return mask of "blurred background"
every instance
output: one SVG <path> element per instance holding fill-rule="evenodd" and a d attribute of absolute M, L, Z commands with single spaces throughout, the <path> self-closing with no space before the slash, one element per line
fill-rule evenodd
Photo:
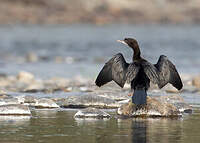
<path fill-rule="evenodd" d="M 56 76 L 68 77 L 81 76 L 94 79 L 102 66 L 110 57 L 119 52 L 123 53 L 129 62 L 132 56 L 130 49 L 116 42 L 117 39 L 123 39 L 126 37 L 133 37 L 137 39 L 141 47 L 143 57 L 155 63 L 161 54 L 167 55 L 177 66 L 179 71 L 182 73 L 196 74 L 200 72 L 200 43 L 199 39 L 200 27 L 200 0 L 106 0 L 23 0 L 0 0 L 0 65 L 1 63 L 0 73 L 15 74 L 23 70 L 31 72 L 38 77 L 45 78 Z"/>

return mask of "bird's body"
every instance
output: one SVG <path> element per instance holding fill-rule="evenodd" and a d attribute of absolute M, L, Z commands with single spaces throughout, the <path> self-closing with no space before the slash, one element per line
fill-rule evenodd
<path fill-rule="evenodd" d="M 132 63 L 127 63 L 121 53 L 119 53 L 114 56 L 105 64 L 103 68 L 100 72 L 95 82 L 97 86 L 101 86 L 113 80 L 121 87 L 123 88 L 123 87 L 126 81 L 127 82 L 131 84 L 131 89 L 133 89 L 134 93 L 132 98 L 132 102 L 137 105 L 144 104 L 146 103 L 146 96 L 147 96 L 146 92 L 150 86 L 150 81 L 155 84 L 157 84 L 160 89 L 168 83 L 170 83 L 179 90 L 183 87 L 182 82 L 180 77 L 175 67 L 172 63 L 173 62 L 169 61 L 167 57 L 163 55 L 161 55 L 157 63 L 157 64 L 154 65 L 149 62 L 141 57 L 139 46 L 136 40 L 131 38 L 125 38 L 124 41 L 119 41 L 127 45 L 132 48 L 134 52 L 133 59 Z"/>

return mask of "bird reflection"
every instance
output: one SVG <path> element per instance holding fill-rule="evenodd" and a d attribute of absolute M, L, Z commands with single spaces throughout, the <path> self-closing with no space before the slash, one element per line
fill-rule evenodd
<path fill-rule="evenodd" d="M 132 139 L 132 143 L 146 143 L 147 133 L 147 122 L 144 120 L 138 120 L 136 119 L 132 121 L 132 133 L 131 131 Z"/>

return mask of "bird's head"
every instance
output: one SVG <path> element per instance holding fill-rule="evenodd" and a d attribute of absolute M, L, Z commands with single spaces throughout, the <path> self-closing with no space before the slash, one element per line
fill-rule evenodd
<path fill-rule="evenodd" d="M 130 47 L 134 49 L 139 48 L 139 46 L 137 40 L 136 40 L 132 38 L 126 38 L 123 40 L 116 40 L 119 42 L 129 46 Z"/>

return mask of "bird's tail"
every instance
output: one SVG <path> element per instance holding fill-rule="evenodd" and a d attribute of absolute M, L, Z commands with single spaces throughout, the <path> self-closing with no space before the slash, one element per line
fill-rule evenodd
<path fill-rule="evenodd" d="M 132 103 L 136 104 L 134 105 L 139 105 L 146 104 L 146 98 L 147 94 L 145 89 L 138 89 L 134 90 L 134 93 L 132 97 Z"/>

